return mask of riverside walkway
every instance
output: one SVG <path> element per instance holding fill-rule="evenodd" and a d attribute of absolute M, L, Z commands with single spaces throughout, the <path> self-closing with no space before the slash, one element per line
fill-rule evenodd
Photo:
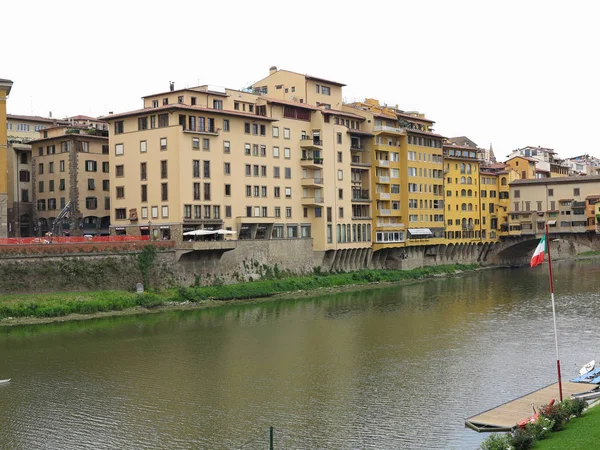
<path fill-rule="evenodd" d="M 537 411 L 542 405 L 548 405 L 552 399 L 559 400 L 559 392 L 558 383 L 555 383 L 538 390 L 466 419 L 464 424 L 468 427 L 479 432 L 492 432 L 511 431 L 521 422 L 527 419 L 533 415 L 532 404 L 534 405 Z M 569 398 L 574 394 L 579 394 L 590 391 L 598 386 L 594 384 L 584 383 L 562 382 L 563 399 Z"/>

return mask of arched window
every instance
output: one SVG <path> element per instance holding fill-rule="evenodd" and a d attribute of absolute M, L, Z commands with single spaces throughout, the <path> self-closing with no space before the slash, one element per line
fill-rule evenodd
<path fill-rule="evenodd" d="M 473 178 L 469 177 L 467 179 L 467 184 L 470 184 L 468 185 L 472 184 L 472 179 Z"/>
<path fill-rule="evenodd" d="M 502 177 L 501 181 L 501 185 L 503 186 L 507 185 L 507 181 L 506 177 Z"/>
<path fill-rule="evenodd" d="M 465 173 L 465 165 L 466 164 L 462 163 L 460 165 L 460 173 L 463 174 Z"/>
<path fill-rule="evenodd" d="M 346 229 L 345 225 L 341 225 L 341 242 L 346 242 Z"/>
<path fill-rule="evenodd" d="M 467 206 L 466 203 L 462 203 L 461 207 L 462 211 L 466 211 L 467 210 Z"/>
<path fill-rule="evenodd" d="M 468 205 L 468 211 L 472 211 L 473 210 L 473 206 L 470 202 Z"/>
<path fill-rule="evenodd" d="M 473 225 L 473 219 L 471 218 L 468 219 L 468 224 L 471 225 Z"/>
<path fill-rule="evenodd" d="M 341 227 L 339 223 L 337 226 L 337 242 L 340 243 L 341 243 Z"/>
<path fill-rule="evenodd" d="M 466 196 L 466 191 L 467 190 L 463 189 L 461 191 L 461 196 L 464 197 Z"/>
<path fill-rule="evenodd" d="M 467 170 L 466 171 L 467 174 L 471 174 L 471 165 L 469 164 L 467 164 L 466 167 Z"/>
<path fill-rule="evenodd" d="M 347 242 L 351 242 L 351 225 L 349 224 L 348 223 L 346 227 L 347 231 Z"/>
<path fill-rule="evenodd" d="M 472 197 L 472 191 L 470 188 L 467 192 L 468 197 Z"/>
<path fill-rule="evenodd" d="M 463 175 L 463 177 L 461 177 L 461 184 L 466 184 L 466 179 Z"/>
<path fill-rule="evenodd" d="M 463 227 L 467 225 L 467 220 L 468 219 L 464 218 L 462 220 L 462 225 Z"/>

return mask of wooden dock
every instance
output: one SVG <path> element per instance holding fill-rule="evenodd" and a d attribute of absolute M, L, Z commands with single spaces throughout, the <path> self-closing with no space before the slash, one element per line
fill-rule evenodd
<path fill-rule="evenodd" d="M 514 429 L 518 424 L 533 415 L 532 402 L 537 410 L 543 405 L 549 404 L 552 399 L 559 400 L 559 393 L 558 382 L 550 385 L 467 419 L 465 421 L 466 426 L 480 432 L 488 431 L 490 432 L 509 431 Z M 563 399 L 569 398 L 574 394 L 580 394 L 599 387 L 595 384 L 566 382 L 562 382 Z"/>

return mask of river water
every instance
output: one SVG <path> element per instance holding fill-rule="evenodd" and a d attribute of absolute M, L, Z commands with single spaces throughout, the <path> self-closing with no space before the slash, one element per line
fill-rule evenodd
<path fill-rule="evenodd" d="M 5 449 L 263 449 L 268 448 L 268 429 L 274 426 L 275 449 L 475 449 L 485 436 L 465 428 L 463 419 L 556 381 L 554 337 L 546 267 L 501 269 L 430 280 L 409 285 L 378 287 L 357 292 L 203 310 L 174 312 L 32 326 L 0 328 L 0 379 L 12 377 L 12 383 L 0 386 L 0 448 Z M 559 340 L 564 379 L 574 376 L 585 362 L 600 358 L 600 335 L 595 332 L 600 314 L 600 260 L 556 263 L 555 278 Z"/>

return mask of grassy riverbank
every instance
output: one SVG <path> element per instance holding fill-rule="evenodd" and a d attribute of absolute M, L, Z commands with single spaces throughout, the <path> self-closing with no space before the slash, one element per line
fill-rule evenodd
<path fill-rule="evenodd" d="M 200 287 L 179 288 L 141 294 L 119 291 L 82 292 L 0 296 L 0 323 L 4 325 L 23 323 L 23 319 L 37 319 L 45 321 L 56 319 L 66 320 L 75 315 L 92 316 L 129 313 L 133 314 L 164 307 L 206 307 L 221 304 L 225 301 L 257 299 L 284 294 L 291 294 L 327 288 L 333 288 L 374 283 L 394 283 L 454 274 L 460 272 L 475 270 L 479 266 L 473 265 L 452 265 L 425 267 L 407 271 L 391 270 L 367 270 L 345 273 L 316 273 L 310 276 L 273 279 L 237 284 Z"/>
<path fill-rule="evenodd" d="M 534 446 L 534 450 L 552 450 L 575 449 L 592 449 L 596 447 L 600 441 L 600 407 L 592 407 L 585 412 L 581 417 L 571 421 L 566 425 L 565 429 L 557 433 L 551 433 L 547 439 L 536 442 Z"/>

